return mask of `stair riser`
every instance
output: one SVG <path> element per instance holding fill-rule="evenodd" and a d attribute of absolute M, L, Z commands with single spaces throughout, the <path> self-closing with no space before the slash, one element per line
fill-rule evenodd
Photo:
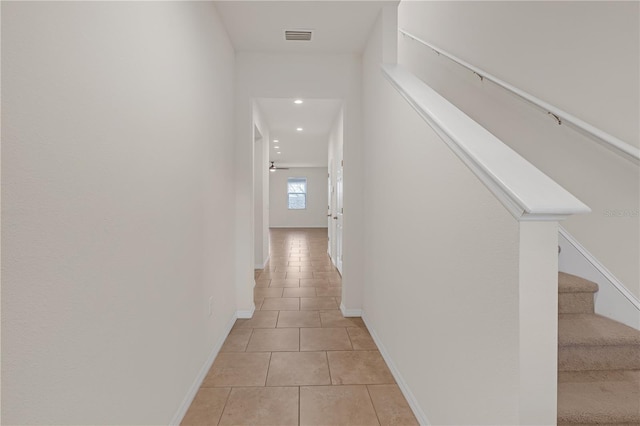
<path fill-rule="evenodd" d="M 638 426 L 638 422 L 614 423 L 582 423 L 566 422 L 562 422 L 558 421 L 557 426 Z"/>
<path fill-rule="evenodd" d="M 634 345 L 623 345 L 619 346 L 574 346 L 560 347 L 558 351 L 558 367 L 559 371 L 577 371 L 600 370 L 636 370 L 640 369 L 640 346 Z"/>
<path fill-rule="evenodd" d="M 590 293 L 559 293 L 558 298 L 558 314 L 583 313 L 594 313 L 594 298 L 593 293 L 589 292 Z"/>
<path fill-rule="evenodd" d="M 558 371 L 558 383 L 571 382 L 581 382 L 585 383 L 611 381 L 634 381 L 637 379 L 632 375 L 634 371 L 622 370 L 591 370 L 587 371 Z"/>

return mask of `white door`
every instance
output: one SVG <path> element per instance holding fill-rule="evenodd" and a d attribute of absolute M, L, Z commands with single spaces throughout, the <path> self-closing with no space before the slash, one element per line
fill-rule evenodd
<path fill-rule="evenodd" d="M 333 251 L 332 249 L 334 237 L 334 224 L 332 218 L 334 189 L 332 185 L 331 178 L 331 169 L 328 174 L 328 207 L 327 211 L 328 229 L 328 245 L 327 252 L 330 258 L 333 258 Z"/>
<path fill-rule="evenodd" d="M 343 170 L 341 164 L 337 171 L 336 182 L 336 204 L 333 218 L 332 219 L 336 221 L 336 233 L 335 237 L 336 241 L 336 255 L 335 264 L 340 274 L 342 274 L 343 252 L 342 248 L 343 234 Z"/>

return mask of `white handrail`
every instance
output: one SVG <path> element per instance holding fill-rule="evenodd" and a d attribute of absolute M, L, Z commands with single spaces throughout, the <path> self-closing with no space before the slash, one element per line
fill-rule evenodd
<path fill-rule="evenodd" d="M 591 212 L 588 207 L 476 122 L 411 73 L 399 65 L 381 65 L 383 74 L 398 91 L 450 148 L 486 186 L 518 221 L 554 221 L 561 220 L 570 215 Z"/>
<path fill-rule="evenodd" d="M 486 79 L 538 107 L 554 117 L 557 120 L 558 124 L 569 123 L 575 128 L 585 133 L 611 150 L 640 165 L 640 149 L 609 134 L 562 110 L 478 68 L 451 54 L 433 45 L 402 29 L 398 29 L 400 33 L 424 45 L 473 72 L 483 80 Z"/>

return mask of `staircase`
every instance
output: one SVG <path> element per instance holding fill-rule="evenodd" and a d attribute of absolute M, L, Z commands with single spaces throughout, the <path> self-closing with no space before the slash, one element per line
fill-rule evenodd
<path fill-rule="evenodd" d="M 597 284 L 573 275 L 559 273 L 558 324 L 558 425 L 640 425 L 640 331 L 594 313 L 594 294 L 598 289 Z"/>

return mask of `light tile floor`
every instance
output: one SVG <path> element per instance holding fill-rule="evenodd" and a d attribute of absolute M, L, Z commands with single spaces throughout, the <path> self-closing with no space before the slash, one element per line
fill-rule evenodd
<path fill-rule="evenodd" d="M 251 319 L 237 320 L 182 422 L 186 425 L 417 425 L 416 420 L 365 326 L 361 318 L 344 318 L 339 310 L 341 294 L 341 278 L 327 255 L 327 229 L 271 229 L 270 262 L 263 271 L 256 271 L 256 285 L 254 292 L 256 311 Z"/>

